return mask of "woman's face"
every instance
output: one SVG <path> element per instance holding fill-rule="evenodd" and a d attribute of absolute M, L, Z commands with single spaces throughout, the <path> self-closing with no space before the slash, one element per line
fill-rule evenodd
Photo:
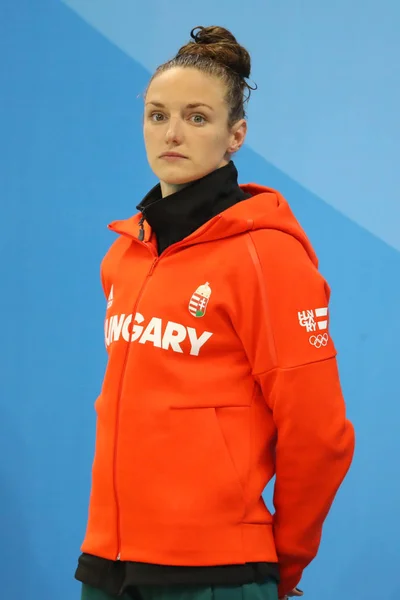
<path fill-rule="evenodd" d="M 144 122 L 144 138 L 148 161 L 151 168 L 160 181 L 163 196 L 170 194 L 186 184 L 204 176 L 229 162 L 231 154 L 237 151 L 244 141 L 246 133 L 246 122 L 243 118 L 228 129 L 228 106 L 225 100 L 226 90 L 224 85 L 221 81 L 194 68 L 175 67 L 156 76 L 151 83 L 146 96 Z M 170 152 L 181 156 L 168 156 Z"/>

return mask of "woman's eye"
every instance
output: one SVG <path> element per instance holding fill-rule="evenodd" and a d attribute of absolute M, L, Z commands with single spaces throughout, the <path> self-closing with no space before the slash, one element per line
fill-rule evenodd
<path fill-rule="evenodd" d="M 200 125 L 205 123 L 206 121 L 205 117 L 201 115 L 197 114 L 193 115 L 192 115 L 191 119 L 195 124 L 199 124 Z"/>
<path fill-rule="evenodd" d="M 162 113 L 152 113 L 151 115 L 151 119 L 156 122 L 161 122 L 164 116 Z"/>

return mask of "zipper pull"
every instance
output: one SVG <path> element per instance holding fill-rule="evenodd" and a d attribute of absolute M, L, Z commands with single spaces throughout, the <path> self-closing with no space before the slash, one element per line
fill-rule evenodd
<path fill-rule="evenodd" d="M 145 232 L 143 224 L 145 219 L 145 217 L 143 214 L 139 222 L 139 233 L 138 237 L 139 241 L 143 242 L 145 236 Z"/>

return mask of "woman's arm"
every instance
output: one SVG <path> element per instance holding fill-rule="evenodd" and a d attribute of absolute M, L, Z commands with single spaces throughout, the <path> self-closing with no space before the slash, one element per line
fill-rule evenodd
<path fill-rule="evenodd" d="M 246 289 L 239 312 L 238 330 L 253 368 L 253 373 L 271 410 L 277 431 L 274 532 L 281 573 L 280 598 L 290 592 L 299 583 L 304 569 L 317 554 L 324 522 L 336 494 L 351 464 L 354 448 L 354 432 L 351 423 L 347 420 L 336 360 L 336 351 L 330 336 L 328 321 L 329 288 L 299 241 L 293 237 L 279 231 L 258 230 L 248 235 L 248 247 L 254 270 L 253 290 Z"/>

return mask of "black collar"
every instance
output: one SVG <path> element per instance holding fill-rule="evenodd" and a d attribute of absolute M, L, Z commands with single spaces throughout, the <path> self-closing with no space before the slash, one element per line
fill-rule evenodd
<path fill-rule="evenodd" d="M 240 188 L 237 181 L 238 173 L 234 164 L 231 160 L 226 166 L 219 168 L 202 178 L 191 183 L 184 188 L 164 198 L 161 195 L 161 189 L 159 183 L 151 190 L 137 207 L 156 235 L 159 255 L 169 246 L 184 239 L 212 218 L 236 203 L 248 197 Z"/>

